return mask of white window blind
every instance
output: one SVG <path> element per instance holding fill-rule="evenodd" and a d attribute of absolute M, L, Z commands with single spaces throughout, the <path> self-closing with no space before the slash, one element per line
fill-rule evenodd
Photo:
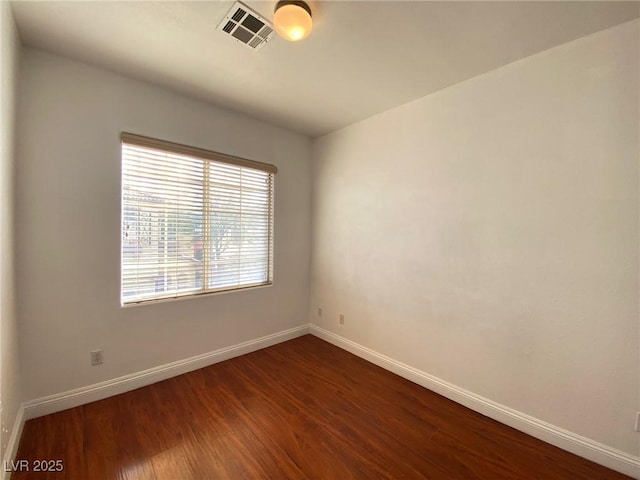
<path fill-rule="evenodd" d="M 121 303 L 126 304 L 272 284 L 273 272 L 273 178 L 277 170 L 274 166 L 208 151 L 130 134 L 122 133 L 122 244 L 121 267 Z"/>

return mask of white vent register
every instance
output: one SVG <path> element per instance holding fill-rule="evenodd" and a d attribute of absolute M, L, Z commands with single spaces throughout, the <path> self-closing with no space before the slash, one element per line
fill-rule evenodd
<path fill-rule="evenodd" d="M 274 31 L 269 22 L 245 5 L 240 2 L 235 2 L 230 10 L 218 26 L 217 29 L 230 36 L 240 43 L 254 50 L 260 49 L 272 36 Z"/>

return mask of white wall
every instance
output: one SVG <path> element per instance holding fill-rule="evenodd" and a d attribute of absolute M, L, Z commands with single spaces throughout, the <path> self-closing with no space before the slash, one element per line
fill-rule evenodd
<path fill-rule="evenodd" d="M 312 322 L 364 346 L 502 404 L 633 455 L 640 454 L 639 434 L 632 430 L 636 410 L 640 410 L 639 281 L 639 177 L 638 20 L 575 41 L 512 64 L 317 139 L 313 146 L 313 175 Z M 337 320 L 341 312 L 347 317 L 344 327 Z"/>
<path fill-rule="evenodd" d="M 20 43 L 10 6 L 7 2 L 0 2 L 0 147 L 0 413 L 0 460 L 5 459 L 5 453 L 22 399 L 19 365 L 18 344 L 18 334 L 15 297 L 16 293 L 14 278 L 14 227 L 13 223 L 15 150 L 15 112 L 18 78 Z"/>
<path fill-rule="evenodd" d="M 20 336 L 25 398 L 30 400 L 124 375 L 214 350 L 306 323 L 309 296 L 310 202 L 310 142 L 306 137 L 199 102 L 151 85 L 36 50 L 25 49 L 22 60 L 18 124 L 17 209 L 17 277 Z M 128 308 L 119 307 L 120 257 L 120 134 L 121 130 L 213 150 L 277 165 L 275 200 L 275 266 L 273 287 Z M 89 351 L 99 347 L 104 349 L 105 365 L 90 367 Z"/>

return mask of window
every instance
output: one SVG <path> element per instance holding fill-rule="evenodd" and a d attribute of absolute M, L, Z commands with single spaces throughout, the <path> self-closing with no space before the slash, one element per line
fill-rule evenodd
<path fill-rule="evenodd" d="M 123 305 L 154 300 L 246 288 L 271 284 L 273 275 L 273 187 L 275 166 L 131 134 L 122 133 L 122 241 L 121 264 L 121 301 Z"/>

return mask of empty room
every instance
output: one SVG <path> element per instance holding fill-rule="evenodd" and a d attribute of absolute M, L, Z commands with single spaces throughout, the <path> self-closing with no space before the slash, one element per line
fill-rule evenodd
<path fill-rule="evenodd" d="M 640 478 L 640 1 L 253 1 L 0 1 L 0 454 L 2 479 L 157 480 L 537 479 L 595 480 Z"/>

